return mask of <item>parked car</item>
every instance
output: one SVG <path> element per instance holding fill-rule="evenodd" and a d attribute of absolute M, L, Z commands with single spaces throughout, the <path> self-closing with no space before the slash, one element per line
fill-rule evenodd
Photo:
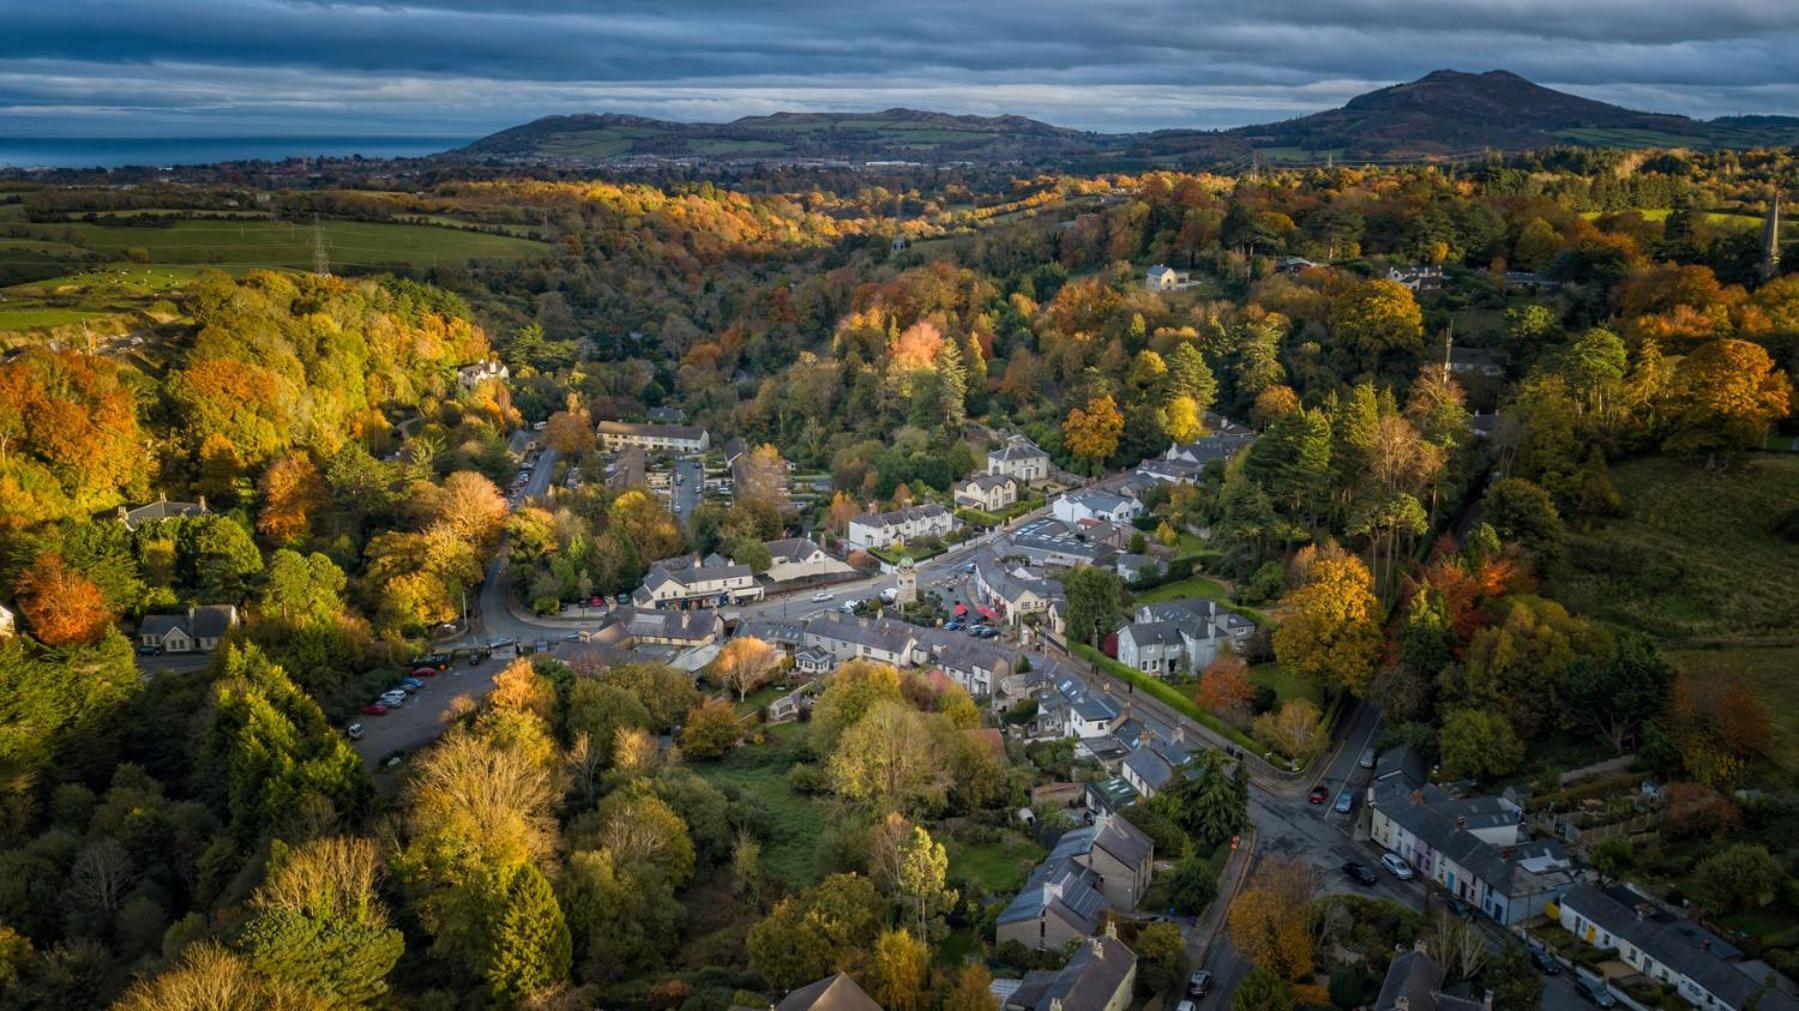
<path fill-rule="evenodd" d="M 1208 970 L 1201 969 L 1191 972 L 1187 982 L 1187 995 L 1192 998 L 1202 998 L 1208 994 L 1213 981 L 1213 974 Z"/>
<path fill-rule="evenodd" d="M 159 645 L 150 645 L 144 644 L 136 647 L 136 651 L 138 655 L 147 656 L 158 656 L 164 654 L 164 648 Z"/>
<path fill-rule="evenodd" d="M 374 716 L 384 716 L 388 711 L 388 707 L 378 702 L 372 703 L 362 708 L 361 713 L 365 715 Z"/>
<path fill-rule="evenodd" d="M 364 729 L 361 723 L 353 722 L 348 725 L 345 729 L 346 736 L 351 740 L 360 740 L 364 735 Z"/>
<path fill-rule="evenodd" d="M 1472 921 L 1475 915 L 1475 911 L 1473 906 L 1459 898 L 1451 896 L 1446 899 L 1446 906 L 1452 914 L 1465 921 Z"/>
<path fill-rule="evenodd" d="M 1372 748 L 1368 748 L 1362 752 L 1358 762 L 1360 767 L 1366 769 L 1373 769 L 1376 764 L 1376 751 Z"/>
<path fill-rule="evenodd" d="M 579 641 L 582 633 L 576 632 L 564 633 L 563 639 L 564 641 L 573 642 Z"/>
<path fill-rule="evenodd" d="M 515 637 L 502 635 L 489 638 L 486 642 L 487 648 L 491 650 L 495 649 L 499 649 L 515 645 L 517 641 Z"/>
<path fill-rule="evenodd" d="M 1411 880 L 1415 873 L 1409 863 L 1395 853 L 1389 852 L 1382 855 L 1380 862 L 1388 871 L 1401 880 Z"/>
<path fill-rule="evenodd" d="M 413 659 L 412 666 L 417 667 L 432 667 L 438 670 L 448 670 L 453 658 L 448 654 L 439 652 L 433 652 Z"/>
<path fill-rule="evenodd" d="M 1183 999 L 1176 1006 L 1176 1011 L 1197 1011 L 1197 1004 L 1194 1000 L 1188 999 Z"/>
<path fill-rule="evenodd" d="M 1615 1007 L 1618 1003 L 1603 980 L 1595 979 L 1583 975 L 1576 978 L 1575 983 L 1577 991 L 1588 1001 L 1598 1007 L 1603 1008 Z"/>
<path fill-rule="evenodd" d="M 833 594 L 827 592 L 821 591 L 810 596 L 811 602 L 818 603 L 826 602 L 833 599 Z"/>
<path fill-rule="evenodd" d="M 1308 803 L 1315 805 L 1322 805 L 1329 798 L 1329 792 L 1328 788 L 1321 785 L 1312 789 L 1308 795 Z"/>
<path fill-rule="evenodd" d="M 971 561 L 964 565 L 964 572 L 971 574 L 975 572 L 977 567 L 975 562 Z"/>
<path fill-rule="evenodd" d="M 419 667 L 413 671 L 411 676 L 415 678 L 428 678 L 437 676 L 439 672 L 436 668 L 428 667 Z"/>
<path fill-rule="evenodd" d="M 414 677 L 407 677 L 400 682 L 400 686 L 410 694 L 422 689 L 426 685 L 423 681 Z"/>
<path fill-rule="evenodd" d="M 959 631 L 964 629 L 964 624 L 961 620 L 952 619 L 943 626 L 944 630 L 955 631 Z"/>
<path fill-rule="evenodd" d="M 1560 962 L 1548 951 L 1544 948 L 1533 945 L 1529 949 L 1531 960 L 1540 973 L 1551 976 L 1559 975 L 1562 970 Z"/>
<path fill-rule="evenodd" d="M 1373 869 L 1362 863 L 1353 861 L 1343 864 L 1342 869 L 1347 876 L 1365 886 L 1374 886 L 1378 880 L 1377 876 Z"/>
<path fill-rule="evenodd" d="M 1348 814 L 1354 809 L 1354 795 L 1352 790 L 1346 788 L 1338 796 L 1334 806 L 1335 813 Z"/>

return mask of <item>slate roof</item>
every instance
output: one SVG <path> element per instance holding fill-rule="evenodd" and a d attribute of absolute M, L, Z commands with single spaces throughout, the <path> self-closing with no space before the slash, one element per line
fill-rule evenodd
<path fill-rule="evenodd" d="M 140 627 L 140 635 L 149 635 L 161 639 L 171 631 L 179 628 L 185 631 L 187 622 L 186 616 L 181 614 L 148 614 L 143 617 Z"/>
<path fill-rule="evenodd" d="M 873 621 L 836 613 L 832 613 L 809 620 L 805 634 L 816 639 L 826 639 L 893 653 L 905 653 L 916 639 L 911 626 L 884 618 Z"/>
<path fill-rule="evenodd" d="M 1006 475 L 981 473 L 972 476 L 960 482 L 955 486 L 959 489 L 975 486 L 985 493 L 1001 487 L 1017 485 L 1015 479 Z"/>
<path fill-rule="evenodd" d="M 773 559 L 794 562 L 799 562 L 810 558 L 816 553 L 823 550 L 819 545 L 805 538 L 785 538 L 766 542 L 766 546 Z"/>
<path fill-rule="evenodd" d="M 1164 740 L 1156 740 L 1136 748 L 1124 762 L 1151 791 L 1160 792 L 1173 780 L 1191 757 L 1192 749 L 1182 743 Z"/>
<path fill-rule="evenodd" d="M 762 619 L 743 622 L 738 625 L 735 633 L 738 638 L 753 637 L 769 643 L 781 645 L 791 648 L 799 646 L 804 640 L 804 626 L 799 623 Z"/>
<path fill-rule="evenodd" d="M 632 436 L 673 440 L 697 441 L 705 434 L 705 430 L 696 426 L 631 423 L 613 420 L 599 422 L 595 431 L 602 435 Z"/>
<path fill-rule="evenodd" d="M 1153 849 L 1153 844 L 1147 835 L 1119 815 L 1102 815 L 1094 824 L 1074 829 L 1063 834 L 1044 862 L 1049 865 L 1062 860 L 1087 856 L 1093 850 L 1098 849 L 1110 855 L 1127 866 L 1138 866 L 1148 858 Z"/>
<path fill-rule="evenodd" d="M 1414 950 L 1393 959 L 1374 1006 L 1375 1011 L 1396 1011 L 1400 1006 L 1399 998 L 1405 998 L 1407 1011 L 1483 1011 L 1484 1003 L 1446 995 L 1441 990 L 1446 973 L 1444 967 L 1424 951 Z"/>
<path fill-rule="evenodd" d="M 124 520 L 127 525 L 133 527 L 140 523 L 164 519 L 206 514 L 210 511 L 203 502 L 185 502 L 164 499 L 124 511 Z"/>
<path fill-rule="evenodd" d="M 1559 901 L 1562 906 L 1573 909 L 1588 920 L 1642 950 L 1649 957 L 1683 975 L 1731 1007 L 1741 1009 L 1761 987 L 1759 982 L 1736 966 L 1680 937 L 1670 926 L 1674 919 L 1653 908 L 1640 918 L 1637 911 L 1598 888 L 1584 882 L 1569 890 Z M 1799 1001 L 1772 986 L 1763 993 L 1758 1011 L 1790 1011 L 1799 1006 Z"/>
<path fill-rule="evenodd" d="M 851 519 L 851 523 L 869 527 L 882 527 L 897 526 L 910 520 L 929 519 L 948 514 L 940 504 L 929 503 L 920 506 L 912 506 L 880 513 L 858 515 Z"/>
<path fill-rule="evenodd" d="M 1130 508 L 1136 504 L 1132 499 L 1097 488 L 1086 488 L 1065 494 L 1064 498 L 1071 503 L 1080 505 L 1092 512 L 1110 514 L 1121 508 Z"/>
<path fill-rule="evenodd" d="M 614 611 L 612 624 L 624 629 L 626 636 L 633 638 L 661 638 L 699 642 L 718 632 L 717 612 L 707 609 L 677 610 L 643 609 L 626 607 Z"/>
<path fill-rule="evenodd" d="M 235 606 L 227 605 L 203 605 L 194 607 L 191 611 L 188 623 L 190 633 L 197 638 L 216 638 L 224 636 L 234 623 L 236 616 Z"/>
<path fill-rule="evenodd" d="M 1005 1008 L 1026 1011 L 1048 1011 L 1058 1003 L 1062 1011 L 1103 1011 L 1131 975 L 1136 965 L 1136 956 L 1124 943 L 1113 936 L 1086 940 L 1061 970 L 1050 972 L 1040 970 L 1027 973 L 1021 985 L 1006 1002 Z"/>
<path fill-rule="evenodd" d="M 996 459 L 1004 461 L 1020 461 L 1037 458 L 1047 458 L 1048 454 L 1043 450 L 1027 440 L 1015 439 L 1002 448 L 988 455 L 990 460 Z"/>
<path fill-rule="evenodd" d="M 1426 782 L 1428 768 L 1421 754 L 1408 744 L 1384 751 L 1377 760 L 1374 777 L 1376 782 L 1382 782 L 1397 776 L 1407 790 L 1417 789 Z"/>
<path fill-rule="evenodd" d="M 996 922 L 1002 924 L 1038 919 L 1047 914 L 1064 920 L 1082 934 L 1091 934 L 1099 928 L 1099 914 L 1108 907 L 1103 895 L 1097 888 L 1098 875 L 1065 856 L 1057 860 L 1053 854 L 1034 869 L 1021 890 L 1000 914 Z"/>
<path fill-rule="evenodd" d="M 884 1011 L 847 973 L 837 973 L 793 990 L 775 1006 L 775 1011 Z"/>
<path fill-rule="evenodd" d="M 1145 623 L 1133 623 L 1125 626 L 1119 633 L 1121 639 L 1128 635 L 1138 648 L 1155 645 L 1177 647 L 1183 645 L 1182 628 L 1176 621 L 1154 621 Z"/>

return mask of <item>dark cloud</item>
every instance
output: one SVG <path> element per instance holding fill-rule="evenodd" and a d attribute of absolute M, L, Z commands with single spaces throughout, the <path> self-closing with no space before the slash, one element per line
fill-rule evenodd
<path fill-rule="evenodd" d="M 544 113 L 604 109 L 683 119 L 720 118 L 798 108 L 852 109 L 905 105 L 975 113 L 1020 112 L 1067 125 L 1103 129 L 1231 125 L 1299 114 L 1443 66 L 1474 70 L 1502 67 L 1591 97 L 1700 116 L 1799 109 L 1791 52 L 1799 36 L 1799 5 L 1789 0 L 1288 0 L 1257 3 L 1201 0 L 898 0 L 872 4 L 791 0 L 622 0 L 618 2 L 417 0 L 401 3 L 226 0 L 65 0 L 12 7 L 0 52 L 0 134 L 392 132 L 471 135 Z"/>

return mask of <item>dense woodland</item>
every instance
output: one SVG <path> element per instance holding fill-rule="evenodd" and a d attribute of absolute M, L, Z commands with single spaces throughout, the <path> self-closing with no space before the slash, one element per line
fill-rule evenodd
<path fill-rule="evenodd" d="M 1688 677 L 1641 630 L 1621 629 L 1558 602 L 1576 537 L 1625 509 L 1612 469 L 1663 456 L 1696 473 L 1755 472 L 1769 431 L 1791 422 L 1799 345 L 1799 274 L 1764 279 L 1759 216 L 1770 185 L 1794 174 L 1788 155 L 1554 151 L 1466 168 L 1319 169 L 1240 178 L 1179 174 L 1011 179 L 943 170 L 873 185 L 851 173 L 773 171 L 756 178 L 651 181 L 446 179 L 415 195 L 346 188 L 281 194 L 283 213 L 368 219 L 450 213 L 471 226 L 525 226 L 554 245 L 548 258 L 337 278 L 285 273 L 209 274 L 167 296 L 175 322 L 153 361 L 36 347 L 0 363 L 0 582 L 20 630 L 0 648 L 0 1007 L 186 1008 L 227 989 L 241 1007 L 640 1006 L 715 1011 L 852 967 L 884 1007 L 987 1009 L 987 967 L 939 958 L 953 934 L 1007 967 L 1031 968 L 1032 953 L 992 950 L 992 908 L 980 882 L 951 876 L 943 836 L 997 831 L 1035 783 L 1071 774 L 1068 749 L 995 743 L 973 701 L 887 667 L 857 664 L 835 674 L 808 723 L 771 729 L 733 702 L 771 670 L 767 656 L 734 657 L 701 683 L 665 667 L 518 662 L 403 769 L 372 778 L 338 728 L 438 624 L 455 618 L 505 536 L 521 602 L 542 605 L 634 588 L 650 562 L 688 550 L 747 552 L 786 529 L 838 530 L 863 507 L 935 499 L 981 464 L 989 431 L 1022 430 L 1073 473 L 1104 474 L 1205 434 L 1215 412 L 1259 430 L 1254 447 L 1191 485 L 1154 493 L 1148 536 L 1209 532 L 1203 570 L 1279 618 L 1265 652 L 1321 692 L 1376 699 L 1391 730 L 1456 776 L 1505 783 L 1541 752 L 1637 753 L 1680 807 L 1666 853 L 1612 854 L 1724 907 L 1795 909 L 1791 889 L 1745 887 L 1727 868 L 1686 880 L 1712 839 L 1777 839 L 1797 826 L 1787 807 L 1739 805 L 1737 787 L 1790 791 L 1793 771 L 1770 763 L 1770 702 L 1726 679 Z M 679 525 L 647 491 L 590 484 L 512 512 L 500 491 L 515 473 L 508 433 L 542 420 L 548 443 L 594 474 L 593 422 L 666 405 L 759 447 L 764 466 L 827 476 L 831 494 L 801 510 L 768 484 Z M 1157 884 L 1188 912 L 1211 900 L 1218 847 L 1244 824 L 1246 785 L 1211 761 L 1188 785 L 1132 812 L 1176 869 Z M 140 678 L 126 633 L 145 612 L 236 603 L 246 621 L 204 674 Z M 202 198 L 199 193 L 42 189 L 25 198 L 38 219 Z M 796 873 L 793 835 L 742 782 L 766 773 L 825 813 Z M 1071 637 L 1101 639 L 1129 597 L 1071 576 Z M 1227 721 L 1250 727 L 1250 689 L 1235 661 L 1205 672 L 1200 699 Z M 1149 991 L 1178 986 L 1179 938 L 1145 927 L 1136 942 Z M 1292 755 L 1316 750 L 1317 710 L 1261 724 L 1257 737 Z M 211 513 L 124 526 L 116 511 L 161 498 L 207 501 Z M 1416 263 L 1444 266 L 1447 290 L 1420 298 L 1383 271 Z M 1444 368 L 1444 343 L 1487 353 L 1502 374 L 1465 377 Z M 495 353 L 513 378 L 459 390 L 454 368 Z M 1176 294 L 1144 290 L 1143 265 L 1190 268 L 1200 283 Z M 1746 633 L 1789 634 L 1799 615 L 1786 600 Z M 1275 1007 L 1311 964 L 1263 980 Z M 1790 544 L 1799 515 L 1766 517 Z M 1287 256 L 1329 265 L 1281 273 Z M 1490 439 L 1470 422 L 1498 411 Z M 1792 969 L 1790 944 L 1765 956 Z"/>

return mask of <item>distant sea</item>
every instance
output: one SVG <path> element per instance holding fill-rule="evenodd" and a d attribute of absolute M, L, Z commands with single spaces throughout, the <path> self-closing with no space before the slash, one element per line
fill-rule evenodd
<path fill-rule="evenodd" d="M 276 160 L 302 156 L 346 157 L 359 154 L 367 158 L 416 157 L 438 153 L 470 143 L 469 137 L 372 136 L 338 137 L 75 138 L 0 137 L 0 167 L 32 168 L 39 167 L 73 168 L 195 165 L 254 159 Z"/>

